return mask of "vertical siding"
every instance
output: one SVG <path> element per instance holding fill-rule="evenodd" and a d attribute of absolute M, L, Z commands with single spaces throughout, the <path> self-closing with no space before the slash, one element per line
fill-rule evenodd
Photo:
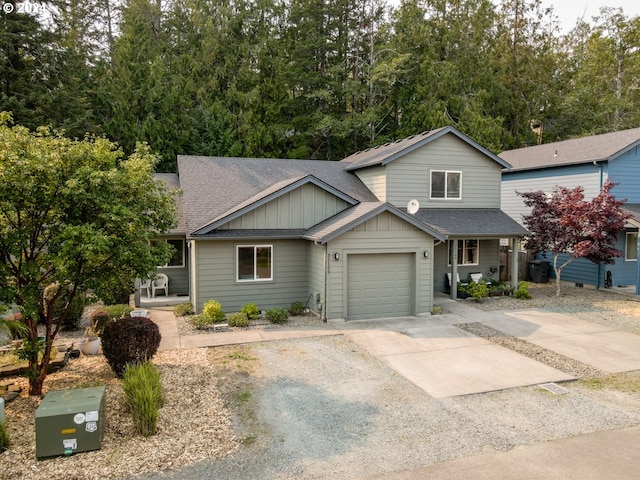
<path fill-rule="evenodd" d="M 523 172 L 503 173 L 501 187 L 501 209 L 515 220 L 522 224 L 522 217 L 531 211 L 524 205 L 523 200 L 516 192 L 526 192 L 542 190 L 546 192 L 551 192 L 558 186 L 573 188 L 579 186 L 583 186 L 586 199 L 591 199 L 600 192 L 600 169 L 592 164 L 583 164 L 574 166 L 542 170 L 536 170 Z M 607 175 L 606 166 L 603 166 L 603 182 Z"/>
<path fill-rule="evenodd" d="M 392 162 L 387 165 L 387 201 L 399 207 L 405 207 L 410 199 L 417 198 L 422 208 L 500 208 L 500 192 L 501 166 L 497 163 L 453 135 L 446 135 Z M 430 200 L 430 170 L 462 171 L 461 183 L 462 193 L 462 200 Z"/>
<path fill-rule="evenodd" d="M 479 272 L 488 277 L 496 280 L 499 280 L 499 256 L 500 246 L 498 239 L 479 240 L 478 265 L 459 265 L 457 269 L 461 280 L 466 281 L 471 273 Z M 444 242 L 435 248 L 434 267 L 434 291 L 440 292 L 444 292 L 448 290 L 446 274 L 452 270 L 448 263 L 448 242 Z M 498 270 L 490 277 L 489 276 L 489 271 L 493 266 Z"/>
<path fill-rule="evenodd" d="M 377 166 L 359 170 L 358 169 L 355 173 L 371 192 L 376 196 L 379 201 L 383 202 L 387 201 L 387 193 L 386 174 L 385 167 L 381 166 Z"/>
<path fill-rule="evenodd" d="M 277 198 L 265 205 L 259 207 L 224 225 L 219 229 L 291 229 L 308 228 L 334 215 L 347 207 L 347 203 L 332 194 L 312 184 L 306 184 Z"/>
<path fill-rule="evenodd" d="M 634 147 L 615 159 L 609 163 L 609 178 L 614 182 L 619 183 L 619 185 L 615 186 L 612 192 L 618 199 L 626 198 L 629 203 L 640 203 L 640 147 Z"/>
<path fill-rule="evenodd" d="M 252 301 L 262 310 L 275 307 L 288 307 L 294 301 L 306 302 L 308 291 L 308 242 L 300 240 L 259 242 L 260 244 L 273 244 L 273 257 L 274 277 L 273 281 L 239 283 L 235 281 L 235 247 L 238 242 L 226 241 L 198 241 L 196 250 L 198 269 L 196 273 L 197 290 L 196 295 L 198 312 L 207 300 L 214 299 L 220 301 L 226 312 L 240 311 L 241 306 Z"/>
<path fill-rule="evenodd" d="M 430 313 L 432 306 L 432 280 L 433 238 L 394 216 L 388 213 L 384 213 L 330 242 L 327 247 L 329 258 L 327 280 L 327 319 L 342 319 L 346 318 L 347 301 L 346 297 L 348 258 L 348 254 L 379 253 L 415 253 L 415 287 L 413 311 L 417 314 Z M 428 259 L 423 258 L 423 250 L 427 250 L 431 253 Z M 341 256 L 339 261 L 333 260 L 333 255 L 336 251 Z"/>

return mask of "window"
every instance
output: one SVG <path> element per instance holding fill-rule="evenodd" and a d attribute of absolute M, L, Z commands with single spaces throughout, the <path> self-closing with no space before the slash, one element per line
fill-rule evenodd
<path fill-rule="evenodd" d="M 184 239 L 169 239 L 167 240 L 157 240 L 159 241 L 163 241 L 173 247 L 173 251 L 172 255 L 167 264 L 159 266 L 163 268 L 170 267 L 185 267 L 184 248 Z"/>
<path fill-rule="evenodd" d="M 264 281 L 273 279 L 272 256 L 272 245 L 239 245 L 237 248 L 237 281 Z"/>
<path fill-rule="evenodd" d="M 458 265 L 476 265 L 479 263 L 478 256 L 478 240 L 457 240 L 457 255 Z M 452 262 L 452 250 L 454 241 L 449 241 L 449 266 Z"/>
<path fill-rule="evenodd" d="M 431 199 L 461 199 L 461 172 L 457 171 L 431 171 Z"/>
<path fill-rule="evenodd" d="M 627 232 L 626 235 L 625 260 L 630 261 L 638 261 L 638 232 Z"/>

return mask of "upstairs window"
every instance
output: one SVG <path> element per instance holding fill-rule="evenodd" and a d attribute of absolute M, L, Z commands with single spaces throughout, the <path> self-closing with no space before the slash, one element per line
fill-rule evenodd
<path fill-rule="evenodd" d="M 431 189 L 430 199 L 461 199 L 461 171 L 431 171 L 431 177 L 430 181 Z"/>
<path fill-rule="evenodd" d="M 238 282 L 257 281 L 267 281 L 273 279 L 272 256 L 272 245 L 239 245 L 237 248 L 237 273 L 236 278 Z"/>

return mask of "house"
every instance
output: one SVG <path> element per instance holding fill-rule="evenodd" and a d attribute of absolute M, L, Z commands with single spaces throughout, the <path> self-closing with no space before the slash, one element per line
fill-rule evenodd
<path fill-rule="evenodd" d="M 499 209 L 501 171 L 510 165 L 452 127 L 446 127 L 359 152 L 339 162 L 303 160 L 178 156 L 178 175 L 160 176 L 161 180 L 181 188 L 181 227 L 166 238 L 178 247 L 174 265 L 159 269 L 170 277 L 170 291 L 185 291 L 198 311 L 208 299 L 220 300 L 226 312 L 237 311 L 249 301 L 264 309 L 301 302 L 328 321 L 430 314 L 436 292 L 447 290 L 446 273 L 465 278 L 474 271 L 489 276 L 499 272 L 500 240 L 515 244 L 527 231 Z M 517 261 L 511 265 L 517 279 Z"/>
<path fill-rule="evenodd" d="M 514 219 L 521 222 L 523 214 L 530 213 L 516 192 L 536 191 L 541 190 L 550 192 L 557 186 L 572 188 L 582 185 L 586 199 L 591 199 L 599 193 L 604 182 L 608 179 L 619 184 L 610 191 L 619 199 L 628 199 L 624 207 L 632 216 L 618 240 L 617 248 L 624 252 L 624 256 L 618 259 L 614 265 L 597 265 L 582 259 L 576 260 L 563 270 L 562 279 L 567 281 L 597 286 L 610 286 L 608 280 L 615 286 L 635 285 L 636 294 L 640 294 L 640 270 L 638 260 L 638 228 L 640 224 L 640 128 L 626 130 L 502 152 L 499 157 L 511 164 L 511 168 L 504 169 L 502 177 L 502 209 Z"/>

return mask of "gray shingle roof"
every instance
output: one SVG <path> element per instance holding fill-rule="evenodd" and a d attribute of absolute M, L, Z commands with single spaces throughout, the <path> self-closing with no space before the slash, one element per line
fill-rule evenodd
<path fill-rule="evenodd" d="M 377 165 L 384 165 L 418 148 L 447 134 L 453 134 L 470 145 L 483 153 L 504 167 L 509 167 L 509 164 L 451 126 L 448 126 L 414 135 L 400 140 L 364 150 L 356 153 L 342 160 L 341 163 L 349 163 L 346 169 L 350 171 Z"/>
<path fill-rule="evenodd" d="M 190 234 L 203 226 L 262 192 L 269 191 L 277 183 L 310 175 L 327 184 L 360 202 L 378 201 L 355 174 L 345 171 L 345 164 L 338 162 L 302 160 L 239 158 L 188 156 L 178 156 L 178 168 L 180 184 L 184 192 L 182 200 L 184 206 L 186 231 Z"/>
<path fill-rule="evenodd" d="M 182 200 L 182 195 L 176 195 L 175 198 L 177 214 L 177 226 L 168 233 L 175 234 L 183 234 L 186 232 L 185 227 L 185 221 Z M 167 189 L 172 190 L 176 190 L 180 189 L 180 184 L 178 174 L 157 173 L 159 174 L 154 174 L 154 178 L 164 183 Z"/>
<path fill-rule="evenodd" d="M 512 168 L 506 171 L 537 169 L 541 168 L 612 160 L 622 153 L 640 143 L 640 128 L 626 130 L 597 135 L 506 151 L 498 155 L 511 164 Z"/>
<path fill-rule="evenodd" d="M 491 237 L 525 236 L 528 231 L 500 209 L 421 209 L 414 215 L 417 219 L 432 227 L 447 237 L 456 236 Z"/>

